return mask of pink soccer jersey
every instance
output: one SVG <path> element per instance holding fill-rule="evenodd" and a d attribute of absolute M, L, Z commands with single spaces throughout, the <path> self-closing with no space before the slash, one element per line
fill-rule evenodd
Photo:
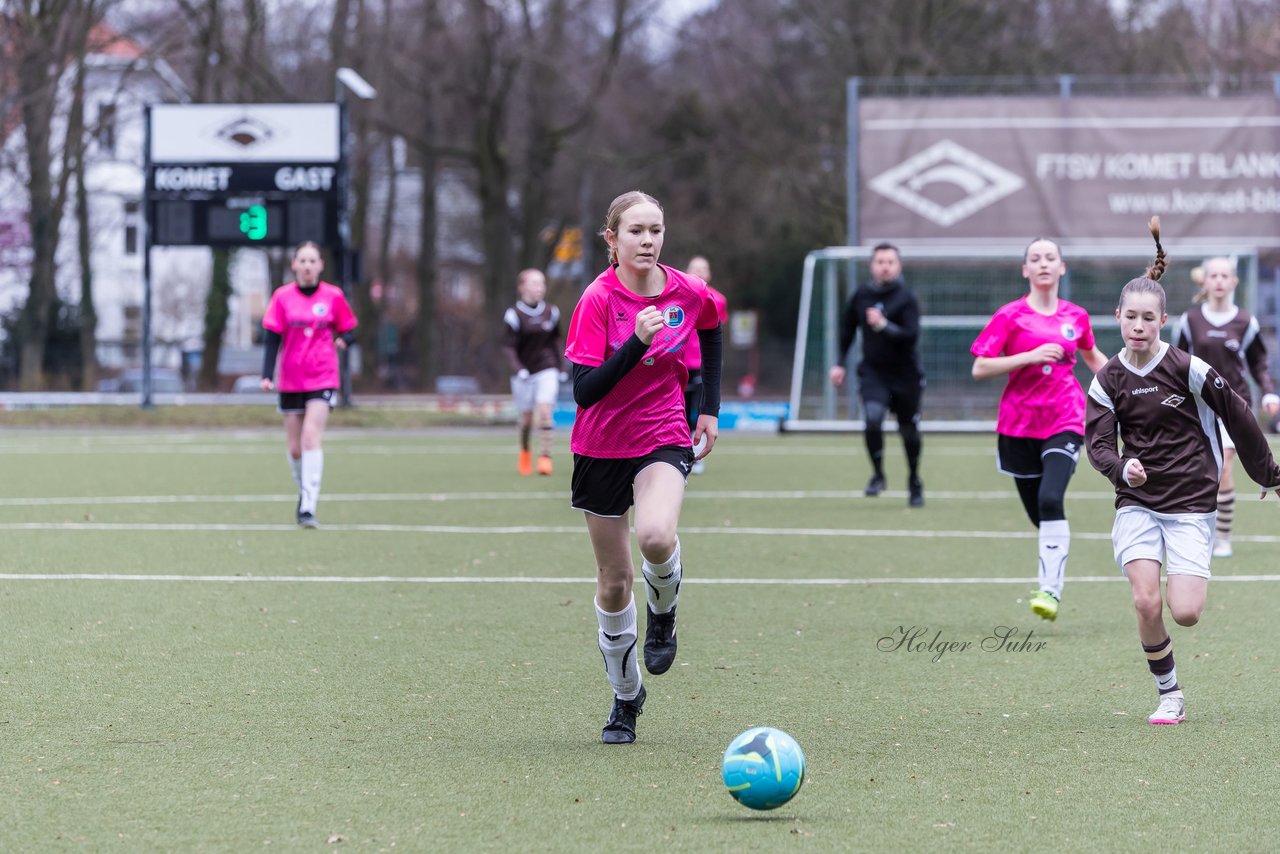
<path fill-rule="evenodd" d="M 684 362 L 686 369 L 691 370 L 700 369 L 702 363 L 700 342 L 696 335 L 690 337 L 689 345 L 685 349 L 685 358 Z M 716 306 L 719 321 L 723 326 L 727 321 L 727 301 L 724 295 L 708 284 L 707 289 Z"/>
<path fill-rule="evenodd" d="M 310 297 L 303 293 L 295 282 L 277 289 L 272 295 L 263 318 L 263 327 L 282 336 L 276 383 L 277 389 L 282 392 L 302 392 L 338 388 L 340 382 L 334 336 L 355 329 L 357 321 L 340 288 L 322 281 Z"/>
<path fill-rule="evenodd" d="M 970 352 L 976 357 L 999 357 L 1028 352 L 1048 342 L 1063 346 L 1064 356 L 1058 363 L 1022 367 L 1010 374 L 999 405 L 997 432 L 1005 436 L 1044 439 L 1063 431 L 1084 432 L 1085 395 L 1073 372 L 1077 350 L 1093 350 L 1095 342 L 1087 311 L 1074 304 L 1059 298 L 1056 313 L 1047 316 L 1035 311 L 1025 297 L 1000 307 L 974 342 Z"/>
<path fill-rule="evenodd" d="M 621 348 L 634 333 L 637 314 L 648 305 L 661 309 L 666 326 L 658 332 L 643 358 L 604 398 L 589 408 L 579 408 L 571 434 L 572 453 L 599 458 L 634 458 L 668 445 L 689 446 L 691 442 L 685 415 L 684 392 L 688 377 L 683 355 L 698 329 L 714 328 L 719 321 L 716 305 L 703 281 L 661 264 L 667 276 L 667 285 L 658 297 L 642 297 L 627 289 L 611 266 L 586 288 L 570 320 L 565 355 L 570 362 L 586 366 L 599 366 Z"/>

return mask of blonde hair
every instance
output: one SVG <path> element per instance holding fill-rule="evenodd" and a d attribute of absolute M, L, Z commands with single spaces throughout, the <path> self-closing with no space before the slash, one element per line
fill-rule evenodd
<path fill-rule="evenodd" d="M 1232 259 L 1225 256 L 1216 256 L 1204 259 L 1201 265 L 1193 269 L 1191 273 L 1192 280 L 1200 287 L 1192 299 L 1194 305 L 1207 302 L 1211 296 L 1205 286 L 1209 265 L 1216 261 L 1222 261 L 1232 267 L 1232 277 L 1236 279 L 1235 263 Z"/>
<path fill-rule="evenodd" d="M 632 190 L 617 196 L 611 203 L 607 211 L 604 225 L 599 234 L 604 238 L 606 232 L 612 232 L 616 234 L 621 216 L 625 211 L 637 205 L 647 203 L 653 204 L 662 212 L 662 205 L 653 197 L 639 190 Z M 609 261 L 611 265 L 617 263 L 616 252 L 612 246 L 608 248 Z"/>
<path fill-rule="evenodd" d="M 527 268 L 518 272 L 517 281 L 517 288 L 523 287 L 529 277 L 533 275 L 544 275 L 540 269 L 536 268 Z"/>
<path fill-rule="evenodd" d="M 1122 289 L 1117 309 L 1118 311 L 1123 307 L 1126 297 L 1132 294 L 1152 293 L 1158 296 L 1161 315 L 1166 314 L 1166 293 L 1158 281 L 1167 269 L 1167 257 L 1160 241 L 1160 222 L 1158 216 L 1152 216 L 1148 226 L 1156 245 L 1156 253 L 1154 261 L 1144 272 L 1143 276 L 1129 281 Z"/>

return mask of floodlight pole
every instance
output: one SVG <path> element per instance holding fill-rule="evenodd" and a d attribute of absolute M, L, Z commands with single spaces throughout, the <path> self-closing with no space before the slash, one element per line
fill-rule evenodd
<path fill-rule="evenodd" d="M 338 178 L 338 217 L 340 285 L 345 295 L 350 295 L 354 274 L 354 260 L 351 248 L 350 201 L 350 138 L 349 115 L 346 99 L 347 90 L 361 100 L 371 100 L 376 97 L 376 89 L 353 69 L 345 67 L 338 69 L 335 76 L 335 98 L 339 111 L 339 140 L 340 146 Z M 339 406 L 344 409 L 352 406 L 350 365 L 348 348 L 339 349 L 339 369 L 340 373 Z"/>
<path fill-rule="evenodd" d="M 143 297 L 142 330 L 142 396 L 140 407 L 145 410 L 153 408 L 152 389 L 152 258 L 153 234 L 150 214 L 151 203 L 147 196 L 147 189 L 150 185 L 151 167 L 151 106 L 145 108 L 143 149 L 144 153 L 143 232 Z"/>

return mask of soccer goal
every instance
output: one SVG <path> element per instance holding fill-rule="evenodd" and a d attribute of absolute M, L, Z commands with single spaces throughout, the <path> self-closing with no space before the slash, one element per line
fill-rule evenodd
<path fill-rule="evenodd" d="M 1020 270 L 1025 246 L 995 245 L 976 247 L 902 246 L 903 278 L 921 303 L 922 325 L 919 352 L 927 383 L 922 409 L 924 430 L 965 432 L 993 430 L 1003 380 L 976 382 L 971 377 L 970 345 L 996 309 L 1028 292 Z M 830 367 L 836 364 L 840 322 L 849 293 L 861 282 L 869 281 L 870 246 L 825 248 L 808 253 L 804 265 L 788 416 L 780 425 L 783 432 L 853 432 L 863 428 L 855 378 L 861 338 L 848 355 L 849 380 L 838 390 L 827 380 Z M 1122 284 L 1141 274 L 1154 257 L 1154 244 L 1146 243 L 1109 246 L 1062 245 L 1068 272 L 1060 284 L 1060 296 L 1088 310 L 1099 347 L 1110 357 L 1122 346 L 1114 310 Z M 1235 302 L 1255 314 L 1258 300 L 1258 257 L 1255 247 L 1198 245 L 1169 247 L 1169 267 L 1162 279 L 1168 295 L 1169 322 L 1164 331 L 1165 341 L 1175 332 L 1177 318 L 1189 307 L 1198 288 L 1190 274 L 1207 257 L 1222 255 L 1235 259 L 1240 280 Z M 1274 333 L 1273 317 L 1259 317 L 1265 333 Z M 1088 382 L 1089 370 L 1081 363 L 1077 369 L 1083 384 Z"/>

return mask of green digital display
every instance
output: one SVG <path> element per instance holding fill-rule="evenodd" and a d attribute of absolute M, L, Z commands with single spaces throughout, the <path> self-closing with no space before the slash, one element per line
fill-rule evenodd
<path fill-rule="evenodd" d="M 209 243 L 215 245 L 282 245 L 285 237 L 284 228 L 285 213 L 283 204 L 256 199 L 231 199 L 224 203 L 213 203 L 203 206 L 207 216 L 205 235 Z"/>
<path fill-rule="evenodd" d="M 262 205 L 251 205 L 240 215 L 239 224 L 240 230 L 250 241 L 261 241 L 268 235 L 268 212 L 266 207 Z"/>

